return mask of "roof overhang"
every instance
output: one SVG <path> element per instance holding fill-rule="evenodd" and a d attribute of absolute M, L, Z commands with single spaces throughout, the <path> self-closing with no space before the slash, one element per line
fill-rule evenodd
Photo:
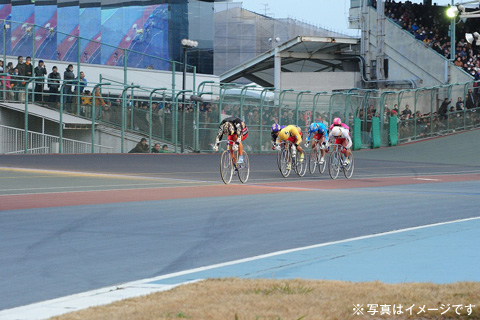
<path fill-rule="evenodd" d="M 276 56 L 281 58 L 281 72 L 308 72 L 339 71 L 343 71 L 343 61 L 354 59 L 360 43 L 360 39 L 345 37 L 346 38 L 330 37 L 302 36 L 298 36 L 242 64 L 235 68 L 220 75 L 220 81 L 225 83 L 232 82 L 243 77 L 260 85 L 266 87 L 274 87 L 275 59 Z"/>

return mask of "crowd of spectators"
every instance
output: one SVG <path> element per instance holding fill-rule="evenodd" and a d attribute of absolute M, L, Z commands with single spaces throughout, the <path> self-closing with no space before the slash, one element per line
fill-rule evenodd
<path fill-rule="evenodd" d="M 451 47 L 449 32 L 450 19 L 446 15 L 446 7 L 429 4 L 422 4 L 412 3 L 411 1 L 399 2 L 392 0 L 386 0 L 385 7 L 385 15 L 405 30 L 414 35 L 416 39 L 423 42 L 425 46 L 429 47 L 450 60 L 451 55 L 450 51 Z M 465 33 L 472 33 L 477 31 L 478 25 L 474 22 L 478 19 L 468 19 L 465 21 L 459 20 L 456 25 L 456 39 L 458 39 L 455 45 L 455 65 L 463 69 L 468 73 L 476 80 L 480 80 L 480 47 L 473 46 L 465 40 Z M 376 8 L 376 1 L 372 1 L 372 6 Z"/>
<path fill-rule="evenodd" d="M 31 57 L 29 57 L 18 56 L 16 66 L 13 62 L 9 62 L 5 65 L 4 61 L 0 59 L 0 84 L 4 100 L 16 102 L 25 102 L 25 91 L 27 84 L 33 80 L 34 84 L 34 102 L 49 104 L 55 107 L 59 108 L 61 94 L 60 91 L 62 83 L 62 76 L 57 67 L 53 66 L 50 73 L 47 72 L 47 68 L 43 60 L 39 60 L 37 65 L 34 69 Z M 87 81 L 83 72 L 80 72 L 79 78 L 75 76 L 73 69 L 73 65 L 70 64 L 63 73 L 63 80 L 66 81 L 63 89 L 64 99 L 64 106 L 67 112 L 73 112 L 73 94 L 84 94 L 84 90 L 87 85 Z"/>

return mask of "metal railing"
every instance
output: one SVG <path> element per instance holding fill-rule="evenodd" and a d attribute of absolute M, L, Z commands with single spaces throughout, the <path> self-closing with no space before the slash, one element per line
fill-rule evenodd
<path fill-rule="evenodd" d="M 0 154 L 13 154 L 24 153 L 35 154 L 58 153 L 60 148 L 60 138 L 56 136 L 29 131 L 27 135 L 28 137 L 28 146 L 25 146 L 25 130 L 2 125 L 0 125 L 0 150 Z M 64 152 L 77 154 L 82 153 L 91 153 L 91 143 L 65 138 L 63 140 Z M 113 149 L 112 147 L 95 144 L 94 147 L 96 153 L 111 153 Z"/>
<path fill-rule="evenodd" d="M 51 97 L 58 97 L 57 102 L 36 102 L 46 107 L 87 120 L 91 141 L 98 141 L 98 125 L 108 126 L 118 130 L 120 138 L 119 146 L 139 142 L 127 140 L 127 133 L 147 138 L 150 146 L 156 142 L 168 145 L 174 152 L 209 151 L 217 133 L 219 123 L 225 118 L 231 116 L 241 117 L 249 128 L 249 137 L 245 144 L 246 150 L 252 152 L 269 152 L 271 148 L 270 126 L 273 122 L 283 125 L 294 124 L 299 126 L 306 132 L 309 124 L 315 121 L 330 124 L 336 116 L 353 129 L 354 117 L 359 119 L 362 148 L 372 148 L 372 118 L 380 118 L 381 146 L 388 146 L 388 122 L 395 108 L 398 121 L 398 138 L 400 143 L 408 141 L 446 134 L 452 132 L 480 127 L 480 112 L 477 100 L 480 96 L 477 82 L 395 91 L 386 91 L 354 89 L 335 93 L 282 90 L 206 82 L 200 84 L 194 92 L 159 88 L 151 88 L 115 83 L 94 83 L 90 82 L 83 92 L 43 92 L 43 100 L 50 101 Z M 64 104 L 62 97 L 71 96 L 70 103 Z M 61 125 L 52 132 L 61 132 L 65 129 Z M 71 152 L 65 145 L 58 152 Z M 191 93 L 204 99 L 191 99 Z M 93 87 L 99 91 L 88 93 L 88 89 Z M 38 146 L 23 145 L 30 150 Z M 66 86 L 61 80 L 60 85 Z M 121 151 L 128 152 L 128 148 Z"/>

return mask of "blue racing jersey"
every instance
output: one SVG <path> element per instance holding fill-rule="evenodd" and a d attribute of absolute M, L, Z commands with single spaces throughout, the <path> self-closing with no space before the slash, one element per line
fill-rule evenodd
<path fill-rule="evenodd" d="M 323 123 L 319 122 L 315 123 L 319 126 L 318 130 L 314 131 L 311 131 L 309 126 L 307 137 L 305 141 L 309 142 L 311 138 L 311 136 L 317 133 L 324 136 L 326 141 L 327 139 L 328 141 L 328 132 L 327 128 Z"/>

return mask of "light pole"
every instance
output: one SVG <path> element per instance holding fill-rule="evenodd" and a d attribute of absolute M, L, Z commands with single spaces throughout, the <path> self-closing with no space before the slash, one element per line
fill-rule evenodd
<path fill-rule="evenodd" d="M 183 72 L 183 77 L 182 90 L 186 90 L 186 82 L 187 64 L 187 50 L 191 48 L 195 48 L 198 46 L 198 42 L 196 41 L 191 40 L 187 39 L 182 39 L 181 42 L 183 49 L 183 67 L 184 65 Z M 184 100 L 185 96 L 183 94 L 182 102 L 184 102 Z"/>
<path fill-rule="evenodd" d="M 447 10 L 447 16 L 451 19 L 450 28 L 449 27 L 451 46 L 450 59 L 453 63 L 455 59 L 455 52 L 456 48 L 455 41 L 455 28 L 456 18 L 459 12 L 457 8 L 454 4 L 454 0 L 452 0 L 452 5 Z"/>
<path fill-rule="evenodd" d="M 183 71 L 182 92 L 183 92 L 182 99 L 182 141 L 181 150 L 182 154 L 184 152 L 185 132 L 185 100 L 186 84 L 187 62 L 187 50 L 191 48 L 195 48 L 198 46 L 198 42 L 193 40 L 186 39 L 182 39 L 181 42 L 183 49 Z M 178 110 L 178 104 L 177 106 L 177 112 Z"/>

